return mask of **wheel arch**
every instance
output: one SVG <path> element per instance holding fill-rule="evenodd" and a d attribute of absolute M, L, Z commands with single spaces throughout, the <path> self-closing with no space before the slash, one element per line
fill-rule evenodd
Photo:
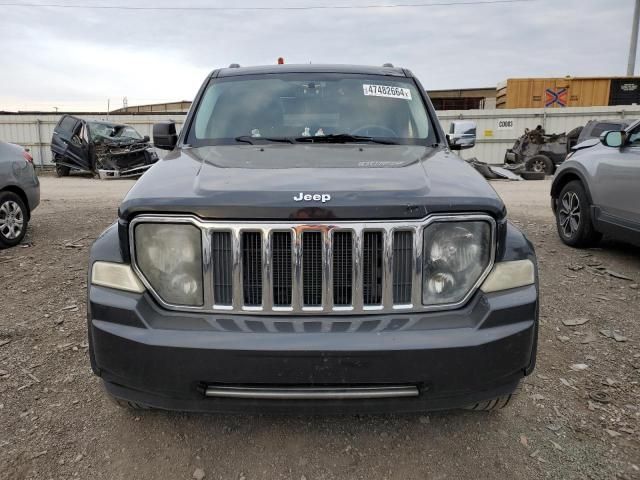
<path fill-rule="evenodd" d="M 20 197 L 26 207 L 27 221 L 31 220 L 30 219 L 31 213 L 29 204 L 27 196 L 25 192 L 19 187 L 15 185 L 8 185 L 0 189 L 0 193 L 6 192 L 10 192 L 14 193 Z"/>
<path fill-rule="evenodd" d="M 554 211 L 555 214 L 555 201 L 564 187 L 570 182 L 576 180 L 580 182 L 584 189 L 588 200 L 592 206 L 593 201 L 589 186 L 583 174 L 579 171 L 575 169 L 567 169 L 558 174 L 552 183 L 550 195 L 554 201 L 552 202 Z"/>

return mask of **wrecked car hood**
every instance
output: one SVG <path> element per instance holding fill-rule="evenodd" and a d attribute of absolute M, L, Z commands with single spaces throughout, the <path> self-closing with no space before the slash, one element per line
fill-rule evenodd
<path fill-rule="evenodd" d="M 118 146 L 133 145 L 138 144 L 142 146 L 149 146 L 149 142 L 143 139 L 137 139 L 129 137 L 110 137 L 101 135 L 97 135 L 94 141 L 95 144 L 103 144 L 113 146 Z"/>
<path fill-rule="evenodd" d="M 235 219 L 272 220 L 295 219 L 393 219 L 422 218 L 428 214 L 440 212 L 487 212 L 500 219 L 505 213 L 504 204 L 491 186 L 471 167 L 458 156 L 440 147 L 337 144 L 294 145 L 268 144 L 201 147 L 174 151 L 148 171 L 129 192 L 120 207 L 121 217 L 126 220 L 140 213 L 171 213 L 192 214 L 209 219 Z M 331 196 L 329 200 L 313 200 L 314 194 Z M 303 195 L 312 195 L 312 199 L 305 200 Z"/>

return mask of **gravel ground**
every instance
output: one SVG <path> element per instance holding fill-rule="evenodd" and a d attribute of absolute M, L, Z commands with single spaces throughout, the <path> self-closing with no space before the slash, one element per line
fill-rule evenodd
<path fill-rule="evenodd" d="M 536 246 L 540 262 L 542 306 L 538 364 L 534 374 L 525 380 L 520 398 L 507 410 L 495 413 L 452 412 L 423 415 L 301 417 L 194 415 L 158 412 L 134 413 L 115 407 L 103 393 L 100 380 L 92 375 L 88 362 L 85 316 L 87 250 L 95 237 L 116 218 L 118 202 L 133 183 L 129 181 L 103 181 L 73 177 L 62 179 L 43 177 L 42 184 L 43 203 L 35 212 L 25 244 L 0 254 L 0 479 L 189 479 L 193 478 L 218 479 L 494 479 L 498 478 L 619 479 L 640 478 L 640 299 L 640 249 L 606 240 L 598 249 L 574 250 L 559 243 L 548 202 L 549 181 L 492 184 L 507 202 L 511 219 L 523 228 Z M 569 327 L 564 322 L 583 324 Z"/>

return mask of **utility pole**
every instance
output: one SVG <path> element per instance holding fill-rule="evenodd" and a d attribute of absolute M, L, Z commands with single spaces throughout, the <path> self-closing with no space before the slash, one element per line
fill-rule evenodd
<path fill-rule="evenodd" d="M 638 34 L 640 19 L 640 0 L 635 0 L 635 3 L 632 28 L 630 45 L 629 52 L 627 72 L 627 76 L 633 76 L 635 72 L 636 53 L 638 41 Z"/>

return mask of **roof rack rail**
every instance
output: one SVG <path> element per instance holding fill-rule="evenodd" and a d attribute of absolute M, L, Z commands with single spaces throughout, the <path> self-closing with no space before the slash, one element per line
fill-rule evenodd
<path fill-rule="evenodd" d="M 385 63 L 381 66 L 389 68 L 394 68 L 394 65 L 391 63 Z"/>
<path fill-rule="evenodd" d="M 240 64 L 236 63 L 231 63 L 233 64 L 230 64 L 228 68 L 240 68 Z"/>

